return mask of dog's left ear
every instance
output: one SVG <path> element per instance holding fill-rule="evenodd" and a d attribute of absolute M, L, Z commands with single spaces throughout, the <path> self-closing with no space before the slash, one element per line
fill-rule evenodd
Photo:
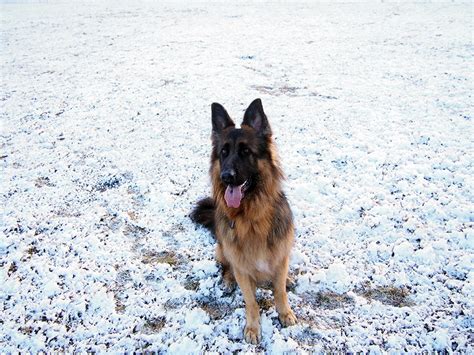
<path fill-rule="evenodd" d="M 251 127 L 255 129 L 259 134 L 266 135 L 270 135 L 272 134 L 270 126 L 266 116 L 264 112 L 261 100 L 258 98 L 251 103 L 245 112 L 243 121 L 241 125 L 246 125 Z"/>

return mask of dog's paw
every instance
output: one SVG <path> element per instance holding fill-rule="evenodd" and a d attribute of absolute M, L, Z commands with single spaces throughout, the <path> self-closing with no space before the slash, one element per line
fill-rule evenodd
<path fill-rule="evenodd" d="M 279 314 L 279 319 L 283 327 L 286 327 L 295 325 L 297 321 L 296 317 L 291 309 L 289 309 L 288 312 Z"/>
<path fill-rule="evenodd" d="M 261 338 L 260 329 L 258 328 L 247 326 L 246 326 L 244 330 L 244 335 L 245 341 L 254 345 L 258 344 L 260 342 Z"/>

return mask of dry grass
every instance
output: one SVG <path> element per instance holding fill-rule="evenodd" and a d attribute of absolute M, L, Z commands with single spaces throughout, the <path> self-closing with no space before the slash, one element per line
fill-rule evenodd
<path fill-rule="evenodd" d="M 21 257 L 21 261 L 26 261 L 32 258 L 33 256 L 34 255 L 39 254 L 39 251 L 37 247 L 35 246 L 30 246 L 25 252 L 22 258 Z"/>
<path fill-rule="evenodd" d="M 344 307 L 353 304 L 354 300 L 346 294 L 338 294 L 334 292 L 329 291 L 327 292 L 320 292 L 313 294 L 309 294 L 305 299 L 308 304 L 315 308 L 321 308 L 330 310 Z"/>
<path fill-rule="evenodd" d="M 127 222 L 124 229 L 124 235 L 131 237 L 137 238 L 145 235 L 149 233 L 150 232 L 147 228 L 143 227 L 133 224 Z"/>
<path fill-rule="evenodd" d="M 143 333 L 150 334 L 159 332 L 166 324 L 166 318 L 164 317 L 156 317 L 158 318 L 147 319 L 143 327 Z"/>
<path fill-rule="evenodd" d="M 266 311 L 268 310 L 274 305 L 272 299 L 268 298 L 260 298 L 256 300 L 261 310 Z"/>
<path fill-rule="evenodd" d="M 229 304 L 216 301 L 203 301 L 199 303 L 200 308 L 204 310 L 209 316 L 212 320 L 219 320 L 232 313 L 233 310 Z"/>
<path fill-rule="evenodd" d="M 19 330 L 22 333 L 26 335 L 31 335 L 33 333 L 34 329 L 30 326 L 22 326 L 24 327 L 20 327 Z"/>
<path fill-rule="evenodd" d="M 170 265 L 171 266 L 175 266 L 179 264 L 179 259 L 174 252 L 170 251 L 165 251 L 161 252 L 149 252 L 144 255 L 142 259 L 143 264 L 148 264 L 165 263 Z"/>
<path fill-rule="evenodd" d="M 361 295 L 369 300 L 376 300 L 384 304 L 399 307 L 410 306 L 414 304 L 409 300 L 409 291 L 405 288 L 401 288 L 393 286 L 383 286 L 375 288 L 371 288 L 364 286 L 357 292 Z"/>
<path fill-rule="evenodd" d="M 127 214 L 132 221 L 134 221 L 138 220 L 138 216 L 137 212 L 133 211 L 128 211 Z"/>
<path fill-rule="evenodd" d="M 184 286 L 185 289 L 188 290 L 196 291 L 199 287 L 200 284 L 199 281 L 191 279 L 186 279 L 183 286 Z"/>
<path fill-rule="evenodd" d="M 10 266 L 7 273 L 8 275 L 9 276 L 14 273 L 18 270 L 17 264 L 14 261 Z"/>
<path fill-rule="evenodd" d="M 171 228 L 168 230 L 163 232 L 163 238 L 169 238 L 170 240 L 174 240 L 174 236 L 176 233 L 180 233 L 185 231 L 185 230 L 184 226 L 180 223 L 176 223 L 178 224 L 173 224 Z"/>
<path fill-rule="evenodd" d="M 56 186 L 50 181 L 49 177 L 38 177 L 35 181 L 35 185 L 38 189 L 39 188 L 46 186 L 51 187 Z"/>
<path fill-rule="evenodd" d="M 126 306 L 116 297 L 114 297 L 116 302 L 115 309 L 117 313 L 124 313 Z"/>

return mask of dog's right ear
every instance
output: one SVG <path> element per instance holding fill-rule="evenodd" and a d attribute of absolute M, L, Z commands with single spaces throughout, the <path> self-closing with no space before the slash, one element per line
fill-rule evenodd
<path fill-rule="evenodd" d="M 218 103 L 214 103 L 211 105 L 212 115 L 212 126 L 213 132 L 215 132 L 219 134 L 226 128 L 231 127 L 235 127 L 234 123 L 223 106 Z"/>

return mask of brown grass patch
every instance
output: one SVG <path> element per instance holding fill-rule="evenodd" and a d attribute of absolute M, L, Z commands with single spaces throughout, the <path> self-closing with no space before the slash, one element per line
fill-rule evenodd
<path fill-rule="evenodd" d="M 138 218 L 138 214 L 136 212 L 132 211 L 128 211 L 127 214 L 132 221 L 136 221 Z"/>
<path fill-rule="evenodd" d="M 232 308 L 229 304 L 223 303 L 216 301 L 211 301 L 207 302 L 203 301 L 199 303 L 198 304 L 202 310 L 203 309 L 209 316 L 212 320 L 218 320 L 223 318 L 228 315 L 232 312 Z"/>
<path fill-rule="evenodd" d="M 148 264 L 165 263 L 170 265 L 171 266 L 175 266 L 179 264 L 179 259 L 174 252 L 170 251 L 164 251 L 160 252 L 149 252 L 144 255 L 142 259 L 143 264 Z"/>
<path fill-rule="evenodd" d="M 313 294 L 307 295 L 305 298 L 306 302 L 310 304 L 312 307 L 317 308 L 329 309 L 330 310 L 344 307 L 348 305 L 351 305 L 355 302 L 352 298 L 345 294 L 338 294 L 334 292 L 329 291 L 327 292 L 320 292 Z"/>
<path fill-rule="evenodd" d="M 50 181 L 49 177 L 38 177 L 35 181 L 35 187 L 40 188 L 45 186 L 52 187 L 55 185 Z"/>
<path fill-rule="evenodd" d="M 198 280 L 188 279 L 186 279 L 183 286 L 184 286 L 185 289 L 188 290 L 196 291 L 199 287 L 200 284 Z"/>
<path fill-rule="evenodd" d="M 21 259 L 21 261 L 26 261 L 32 258 L 34 254 L 35 255 L 40 253 L 38 252 L 40 252 L 36 246 L 30 246 L 25 252 L 25 253 Z"/>
<path fill-rule="evenodd" d="M 19 330 L 22 333 L 27 335 L 31 335 L 33 333 L 34 329 L 30 326 L 22 326 L 24 327 L 20 327 Z"/>
<path fill-rule="evenodd" d="M 383 286 L 375 288 L 370 288 L 366 286 L 359 290 L 358 289 L 358 293 L 369 300 L 376 300 L 384 304 L 399 307 L 410 306 L 414 304 L 409 300 L 409 293 L 408 289 L 392 286 Z"/>
<path fill-rule="evenodd" d="M 117 313 L 124 313 L 124 312 L 126 308 L 126 307 L 119 299 L 115 297 L 116 305 L 115 304 L 115 309 Z"/>
<path fill-rule="evenodd" d="M 18 270 L 17 264 L 14 262 L 12 262 L 8 270 L 7 275 L 9 276 L 14 273 Z"/>
<path fill-rule="evenodd" d="M 261 309 L 265 311 L 269 310 L 273 305 L 274 305 L 272 300 L 269 298 L 260 298 L 256 300 L 260 308 Z"/>
<path fill-rule="evenodd" d="M 149 233 L 149 229 L 134 224 L 128 223 L 126 223 L 123 233 L 127 236 L 136 238 L 141 237 Z"/>
<path fill-rule="evenodd" d="M 159 332 L 166 324 L 166 318 L 163 316 L 159 317 L 146 320 L 142 331 L 147 334 L 150 334 Z"/>

